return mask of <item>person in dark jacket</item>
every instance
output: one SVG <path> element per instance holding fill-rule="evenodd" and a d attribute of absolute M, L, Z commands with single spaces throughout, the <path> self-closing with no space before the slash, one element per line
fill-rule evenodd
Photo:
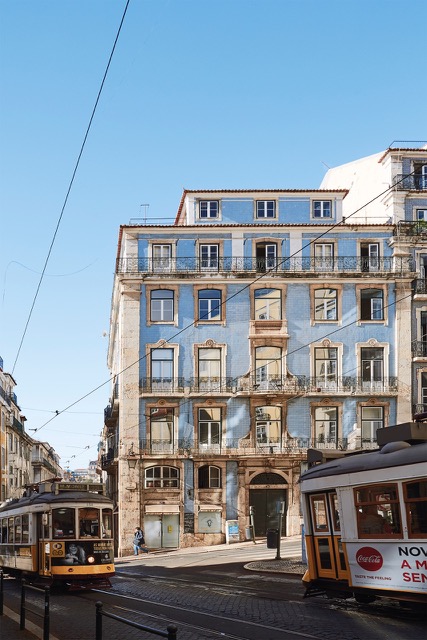
<path fill-rule="evenodd" d="M 136 527 L 134 533 L 133 545 L 134 549 L 134 555 L 138 555 L 140 550 L 143 552 L 147 553 L 150 551 L 145 547 L 145 543 L 144 534 L 140 527 Z"/>

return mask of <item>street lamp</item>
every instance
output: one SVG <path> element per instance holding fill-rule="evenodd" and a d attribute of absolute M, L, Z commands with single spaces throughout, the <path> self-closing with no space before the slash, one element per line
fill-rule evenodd
<path fill-rule="evenodd" d="M 135 469 L 137 465 L 138 460 L 138 456 L 134 451 L 133 446 L 133 442 L 128 452 L 127 460 L 129 468 L 130 469 Z"/>

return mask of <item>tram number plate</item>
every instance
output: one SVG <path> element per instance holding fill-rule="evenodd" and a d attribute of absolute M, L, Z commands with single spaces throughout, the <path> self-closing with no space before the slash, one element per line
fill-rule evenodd
<path fill-rule="evenodd" d="M 61 542 L 53 542 L 51 546 L 51 553 L 52 557 L 63 557 L 64 555 L 64 544 Z"/>

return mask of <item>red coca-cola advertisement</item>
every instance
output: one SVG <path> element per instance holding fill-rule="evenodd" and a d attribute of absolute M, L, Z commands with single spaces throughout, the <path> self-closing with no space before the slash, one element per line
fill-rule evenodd
<path fill-rule="evenodd" d="M 391 541 L 364 545 L 360 543 L 347 543 L 346 546 L 349 564 L 351 580 L 351 585 L 374 589 L 408 591 L 427 591 L 427 545 L 423 543 L 406 541 Z"/>
<path fill-rule="evenodd" d="M 383 559 L 381 553 L 373 547 L 367 546 L 360 549 L 356 556 L 356 560 L 359 566 L 363 569 L 367 571 L 378 571 L 383 565 Z"/>

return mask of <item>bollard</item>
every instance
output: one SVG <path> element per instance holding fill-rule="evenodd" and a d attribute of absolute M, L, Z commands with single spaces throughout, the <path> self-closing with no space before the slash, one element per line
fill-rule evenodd
<path fill-rule="evenodd" d="M 176 640 L 177 636 L 177 627 L 173 625 L 169 625 L 167 628 L 168 636 L 167 635 L 167 640 Z"/>
<path fill-rule="evenodd" d="M 96 633 L 95 640 L 102 640 L 102 609 L 103 605 L 101 601 L 97 601 L 95 605 L 96 607 Z"/>
<path fill-rule="evenodd" d="M 45 589 L 44 616 L 43 635 L 43 640 L 49 640 L 50 622 L 50 610 L 49 606 L 50 598 L 50 588 L 47 586 Z"/>
<path fill-rule="evenodd" d="M 20 630 L 24 630 L 25 628 L 25 579 L 22 579 L 21 584 L 21 597 L 20 618 Z"/>

